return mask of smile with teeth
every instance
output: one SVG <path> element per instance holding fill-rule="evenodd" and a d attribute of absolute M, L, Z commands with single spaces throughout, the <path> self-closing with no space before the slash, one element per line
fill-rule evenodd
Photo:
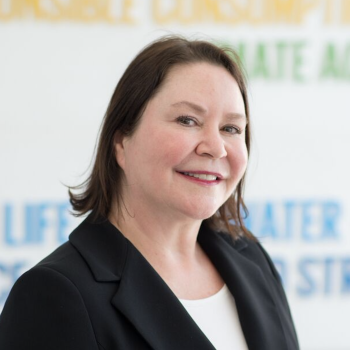
<path fill-rule="evenodd" d="M 189 176 L 197 178 L 201 180 L 212 181 L 214 181 L 218 179 L 217 176 L 209 174 L 199 174 L 193 173 L 183 172 L 183 174 Z"/>

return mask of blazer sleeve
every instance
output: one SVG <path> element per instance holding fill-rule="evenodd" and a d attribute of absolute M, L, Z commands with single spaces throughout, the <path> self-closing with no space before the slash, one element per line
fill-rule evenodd
<path fill-rule="evenodd" d="M 264 256 L 268 264 L 271 273 L 277 282 L 278 289 L 281 297 L 282 297 L 290 316 L 291 317 L 292 317 L 289 306 L 283 286 L 281 277 L 276 268 L 270 256 L 269 255 L 260 243 L 257 243 L 257 244 Z"/>
<path fill-rule="evenodd" d="M 276 300 L 283 318 L 284 320 L 284 327 L 289 330 L 286 334 L 288 334 L 289 340 L 289 344 L 294 344 L 292 349 L 299 349 L 298 339 L 291 312 L 287 298 L 283 287 L 281 278 L 270 256 L 269 255 L 260 243 L 256 243 L 258 247 L 262 253 L 269 267 L 269 269 L 276 283 L 274 283 L 275 288 L 272 288 L 279 297 Z"/>
<path fill-rule="evenodd" d="M 88 314 L 80 294 L 75 285 L 66 277 L 57 271 L 41 265 L 30 270 L 19 278 L 15 284 L 6 302 L 0 318 L 0 350 L 7 350 L 95 350 L 99 349 Z"/>

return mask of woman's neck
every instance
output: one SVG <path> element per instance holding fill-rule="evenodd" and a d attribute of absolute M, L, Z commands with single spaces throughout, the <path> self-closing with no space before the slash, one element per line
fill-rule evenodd
<path fill-rule="evenodd" d="M 172 291 L 180 298 L 187 299 L 199 299 L 207 297 L 216 293 L 223 285 L 223 280 L 205 253 L 197 242 L 197 235 L 202 221 L 195 221 L 185 220 L 181 222 L 175 222 L 164 217 L 164 215 L 151 219 L 150 216 L 142 215 L 130 215 L 130 213 L 123 213 L 123 218 L 117 219 L 116 215 L 111 214 L 109 219 L 140 252 L 167 284 Z"/>
<path fill-rule="evenodd" d="M 179 257 L 181 260 L 194 258 L 197 242 L 197 235 L 202 221 L 185 219 L 181 221 L 177 218 L 170 219 L 164 215 L 153 215 L 153 213 L 144 213 L 140 214 L 123 211 L 122 215 L 117 216 L 115 210 L 108 218 L 123 234 L 143 255 L 147 256 L 155 254 L 158 256 L 163 255 L 174 258 Z"/>

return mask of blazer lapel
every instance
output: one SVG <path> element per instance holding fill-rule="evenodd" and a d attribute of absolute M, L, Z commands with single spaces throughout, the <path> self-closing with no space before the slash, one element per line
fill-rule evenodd
<path fill-rule="evenodd" d="M 70 236 L 70 241 L 82 255 L 90 267 L 96 281 L 101 282 L 119 282 L 119 287 L 111 302 L 113 306 L 131 322 L 153 349 L 181 350 L 191 350 L 195 349 L 208 350 L 214 350 L 213 346 L 189 315 L 177 298 L 163 280 L 141 254 L 109 221 L 105 220 L 97 224 L 90 223 L 87 218 Z"/>
<path fill-rule="evenodd" d="M 128 255 L 119 288 L 111 303 L 130 320 L 147 341 L 154 349 L 183 350 L 203 349 L 204 350 L 215 350 L 212 345 L 189 315 L 177 298 L 157 273 L 130 242 L 128 245 Z"/>
<path fill-rule="evenodd" d="M 211 260 L 226 283 L 235 299 L 242 328 L 248 346 L 250 350 L 280 350 L 288 348 L 277 309 L 274 302 L 270 289 L 258 265 L 245 257 L 245 255 L 249 249 L 247 243 L 242 240 L 238 240 L 235 245 L 232 245 L 221 236 L 214 232 L 203 224 L 199 234 L 198 241 Z"/>
<path fill-rule="evenodd" d="M 126 316 L 153 349 L 179 350 L 191 350 L 195 349 L 208 350 L 214 350 L 213 346 L 192 319 L 177 298 L 162 279 L 140 253 L 107 219 L 93 224 L 87 218 L 70 236 L 70 241 L 80 253 L 89 265 L 95 280 L 101 283 L 108 282 L 114 282 L 119 284 L 118 289 L 111 302 L 116 309 Z M 250 350 L 280 350 L 288 348 L 276 306 L 268 284 L 259 266 L 247 257 L 251 249 L 245 241 L 239 240 L 233 244 L 225 240 L 222 236 L 202 225 L 198 237 L 198 241 L 223 278 L 235 299 L 243 332 Z"/>

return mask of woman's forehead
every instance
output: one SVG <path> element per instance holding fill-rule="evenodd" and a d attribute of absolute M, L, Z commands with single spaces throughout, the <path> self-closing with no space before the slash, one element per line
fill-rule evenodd
<path fill-rule="evenodd" d="M 220 90 L 225 83 L 231 85 L 231 89 L 239 89 L 236 79 L 227 71 L 224 67 L 204 62 L 182 65 L 176 65 L 170 69 L 156 94 L 160 92 L 168 92 L 171 94 L 177 93 L 180 95 L 195 94 L 201 92 L 205 92 L 209 89 L 213 89 Z"/>

